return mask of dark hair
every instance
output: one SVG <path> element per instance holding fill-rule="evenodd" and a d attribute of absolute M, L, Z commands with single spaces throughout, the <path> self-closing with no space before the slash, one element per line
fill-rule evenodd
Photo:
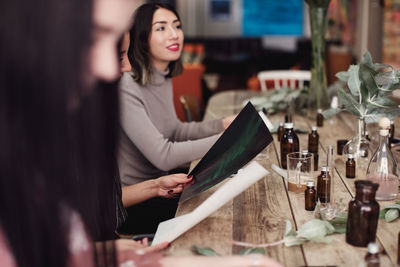
<path fill-rule="evenodd" d="M 82 77 L 87 73 L 89 48 L 91 44 L 92 0 L 52 0 L 34 1 L 0 1 L 0 57 L 2 62 L 0 69 L 0 226 L 18 266 L 31 266 L 35 267 L 52 266 L 66 266 L 70 254 L 69 247 L 70 221 L 68 212 L 77 211 L 87 228 L 88 234 L 95 240 L 103 240 L 112 236 L 114 229 L 109 226 L 115 222 L 118 184 L 114 178 L 116 167 L 114 157 L 118 123 L 118 99 L 117 90 L 110 90 L 104 87 L 95 91 L 81 90 L 85 87 Z M 115 262 L 115 253 L 113 249 L 109 261 Z"/>
<path fill-rule="evenodd" d="M 142 85 L 148 84 L 151 79 L 152 73 L 152 68 L 150 58 L 149 38 L 152 27 L 153 16 L 156 10 L 163 8 L 173 12 L 180 21 L 180 18 L 176 10 L 170 5 L 166 3 L 148 3 L 142 5 L 135 11 L 133 25 L 130 31 L 130 45 L 128 51 L 128 56 L 132 67 L 133 77 L 135 81 Z M 169 64 L 169 73 L 166 77 L 173 77 L 182 73 L 183 69 L 181 58 L 176 61 L 171 61 Z"/>

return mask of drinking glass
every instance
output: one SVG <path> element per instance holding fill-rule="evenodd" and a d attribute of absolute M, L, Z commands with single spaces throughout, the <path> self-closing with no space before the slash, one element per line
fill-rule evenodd
<path fill-rule="evenodd" d="M 300 193 L 304 193 L 306 186 L 306 182 L 309 180 L 314 180 L 313 174 L 314 166 L 313 167 L 314 162 L 312 153 L 303 154 L 299 152 L 292 152 L 287 155 L 287 170 L 288 190 L 293 192 Z"/>

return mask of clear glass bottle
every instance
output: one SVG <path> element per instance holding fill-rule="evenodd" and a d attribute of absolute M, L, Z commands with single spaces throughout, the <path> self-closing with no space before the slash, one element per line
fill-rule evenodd
<path fill-rule="evenodd" d="M 370 148 L 370 143 L 365 136 L 365 124 L 364 120 L 359 119 L 358 121 L 358 125 L 356 135 L 348 142 L 346 144 L 343 148 L 343 153 L 346 157 L 349 154 L 354 154 L 354 158 L 356 162 L 357 166 L 361 167 L 366 169 L 368 165 L 369 160 L 372 156 L 372 152 Z"/>
<path fill-rule="evenodd" d="M 349 202 L 346 232 L 346 242 L 354 246 L 365 247 L 367 246 L 369 242 L 374 242 L 376 238 L 376 233 L 379 214 L 379 204 L 375 199 L 375 195 L 378 188 L 379 184 L 366 180 L 358 180 L 360 181 L 355 181 L 356 195 L 355 199 Z"/>
<path fill-rule="evenodd" d="M 368 252 L 365 257 L 365 266 L 368 267 L 378 267 L 380 266 L 379 253 L 379 248 L 378 244 L 374 242 L 370 242 L 368 245 Z"/>
<path fill-rule="evenodd" d="M 391 147 L 391 145 L 393 142 L 395 131 L 394 121 L 392 119 L 390 122 L 389 137 L 389 147 Z"/>
<path fill-rule="evenodd" d="M 322 127 L 323 125 L 324 118 L 322 114 L 322 109 L 318 109 L 317 112 L 316 123 L 318 127 Z"/>
<path fill-rule="evenodd" d="M 285 130 L 284 127 L 284 123 L 282 122 L 280 122 L 279 125 L 277 132 L 278 143 L 279 142 L 280 142 Z"/>
<path fill-rule="evenodd" d="M 376 194 L 376 200 L 389 200 L 397 198 L 399 183 L 399 177 L 397 171 L 397 165 L 389 146 L 388 142 L 389 134 L 389 129 L 388 131 L 389 123 L 387 118 L 382 118 L 379 123 L 380 130 L 379 131 L 380 138 L 379 139 L 379 144 L 377 149 L 373 155 L 369 163 L 367 171 L 367 179 L 379 184 L 379 188 Z"/>
<path fill-rule="evenodd" d="M 284 124 L 285 131 L 280 143 L 281 160 L 281 164 L 283 169 L 287 169 L 287 154 L 288 154 L 292 152 L 299 152 L 299 139 L 293 128 L 293 123 L 289 122 Z"/>
<path fill-rule="evenodd" d="M 305 210 L 312 211 L 315 209 L 317 196 L 317 192 L 314 186 L 314 181 L 310 180 L 311 181 L 307 181 L 306 184 L 307 187 L 305 191 Z"/>
<path fill-rule="evenodd" d="M 356 174 L 356 164 L 354 159 L 354 155 L 352 154 L 348 154 L 348 158 L 346 162 L 346 178 L 355 178 Z"/>
<path fill-rule="evenodd" d="M 322 166 L 321 169 L 321 173 L 317 178 L 317 196 L 321 203 L 329 203 L 330 201 L 331 181 L 331 179 L 328 166 Z"/>
<path fill-rule="evenodd" d="M 316 126 L 312 126 L 312 130 L 308 137 L 308 151 L 313 154 L 314 158 L 314 171 L 318 170 L 318 158 L 319 158 L 318 154 L 319 136 L 318 131 L 317 133 L 317 128 Z"/>

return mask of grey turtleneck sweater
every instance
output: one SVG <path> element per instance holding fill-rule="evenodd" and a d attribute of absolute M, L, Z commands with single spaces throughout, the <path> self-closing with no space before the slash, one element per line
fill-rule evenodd
<path fill-rule="evenodd" d="M 154 70 L 151 84 L 142 86 L 135 82 L 130 73 L 124 73 L 121 79 L 119 87 L 121 102 L 121 133 L 118 157 L 118 163 L 122 184 L 127 185 L 135 184 L 144 180 L 166 175 L 168 171 L 189 162 L 202 157 L 208 151 L 218 138 L 217 134 L 223 131 L 222 120 L 217 120 L 202 122 L 183 123 L 177 118 L 173 103 L 172 82 L 170 78 L 166 78 L 167 72 Z"/>

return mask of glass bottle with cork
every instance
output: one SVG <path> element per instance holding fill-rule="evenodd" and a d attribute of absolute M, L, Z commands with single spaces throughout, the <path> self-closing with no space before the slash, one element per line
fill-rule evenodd
<path fill-rule="evenodd" d="M 317 181 L 317 196 L 321 203 L 329 203 L 330 201 L 331 178 L 331 177 L 329 173 L 329 169 L 328 166 L 322 166 L 321 169 L 321 174 L 318 176 Z"/>
<path fill-rule="evenodd" d="M 379 144 L 377 149 L 373 155 L 369 163 L 367 171 L 367 179 L 379 184 L 379 188 L 376 194 L 376 200 L 389 200 L 397 198 L 399 183 L 399 177 L 397 173 L 397 165 L 389 146 L 388 142 L 389 136 L 389 132 L 390 122 L 388 118 L 382 118 L 379 122 L 379 128 L 380 126 L 379 135 Z"/>
<path fill-rule="evenodd" d="M 346 162 L 346 178 L 355 178 L 356 176 L 356 163 L 354 159 L 354 154 L 348 154 L 348 158 Z"/>
<path fill-rule="evenodd" d="M 379 204 L 375 199 L 375 195 L 378 188 L 379 184 L 366 180 L 360 180 L 355 182 L 356 191 L 356 195 L 355 199 L 349 202 L 347 223 L 346 230 L 346 242 L 354 246 L 365 247 L 367 246 L 369 242 L 375 242 L 379 213 Z"/>
<path fill-rule="evenodd" d="M 312 211 L 315 209 L 316 204 L 317 192 L 315 189 L 314 185 L 314 181 L 310 180 L 306 182 L 306 185 L 307 187 L 305 191 L 305 210 Z"/>
<path fill-rule="evenodd" d="M 317 131 L 317 127 L 316 126 L 312 126 L 312 130 L 310 134 L 308 136 L 308 151 L 313 154 L 314 160 L 314 171 L 318 170 L 318 151 L 319 139 L 319 135 Z"/>
<path fill-rule="evenodd" d="M 284 124 L 285 131 L 282 137 L 280 144 L 281 160 L 281 164 L 283 169 L 287 169 L 287 154 L 291 153 L 292 152 L 299 152 L 299 139 L 293 128 L 293 122 L 289 122 Z"/>

